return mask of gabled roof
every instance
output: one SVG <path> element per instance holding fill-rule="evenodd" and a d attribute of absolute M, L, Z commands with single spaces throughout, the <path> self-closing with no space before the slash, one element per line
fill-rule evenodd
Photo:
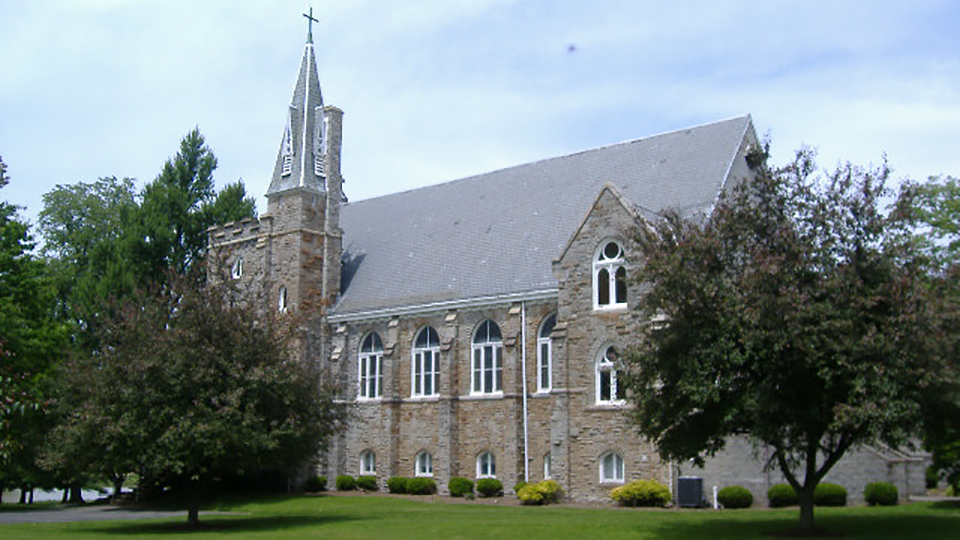
<path fill-rule="evenodd" d="M 754 135 L 750 116 L 742 117 L 509 168 L 437 185 L 343 205 L 341 212 L 344 259 L 341 298 L 331 313 L 334 319 L 463 302 L 555 292 L 558 285 L 552 273 L 552 260 L 559 255 L 606 183 L 610 184 L 644 216 L 673 207 L 686 215 L 709 212 L 728 177 L 745 137 Z"/>

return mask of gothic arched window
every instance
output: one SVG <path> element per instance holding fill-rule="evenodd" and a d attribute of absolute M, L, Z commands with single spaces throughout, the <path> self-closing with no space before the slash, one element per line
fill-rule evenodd
<path fill-rule="evenodd" d="M 480 324 L 474 334 L 472 346 L 471 394 L 489 394 L 502 392 L 502 343 L 501 332 L 498 326 L 492 320 L 487 320 Z"/>
<path fill-rule="evenodd" d="M 378 334 L 372 331 L 362 342 L 359 353 L 358 362 L 358 380 L 359 384 L 358 397 L 362 399 L 372 399 L 382 397 L 382 383 L 383 371 L 382 366 L 383 348 L 381 340 Z"/>
<path fill-rule="evenodd" d="M 439 394 L 440 346 L 438 333 L 431 327 L 425 327 L 417 334 L 412 352 L 412 396 L 417 397 L 435 396 Z"/>
<path fill-rule="evenodd" d="M 552 386 L 552 345 L 551 334 L 557 321 L 557 314 L 553 314 L 544 319 L 538 332 L 537 347 L 537 392 L 547 392 L 551 390 Z"/>
<path fill-rule="evenodd" d="M 613 345 L 603 348 L 595 363 L 596 387 L 596 402 L 599 404 L 621 404 L 624 399 L 624 393 L 622 385 L 618 379 L 617 365 L 618 355 L 616 348 Z"/>
<path fill-rule="evenodd" d="M 626 307 L 627 297 L 626 269 L 623 250 L 620 244 L 614 241 L 606 241 L 597 252 L 593 260 L 594 296 L 594 309 L 619 308 Z"/>

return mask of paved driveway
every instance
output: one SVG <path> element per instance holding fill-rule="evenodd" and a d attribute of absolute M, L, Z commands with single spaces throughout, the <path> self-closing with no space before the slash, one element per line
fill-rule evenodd
<path fill-rule="evenodd" d="M 29 523 L 56 523 L 86 521 L 123 520 L 133 520 L 167 518 L 178 518 L 186 521 L 186 511 L 165 511 L 141 510 L 112 506 L 82 506 L 32 510 L 0 512 L 0 524 Z"/>

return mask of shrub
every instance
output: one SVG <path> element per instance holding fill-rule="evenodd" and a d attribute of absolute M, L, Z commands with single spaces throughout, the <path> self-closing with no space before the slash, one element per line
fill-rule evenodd
<path fill-rule="evenodd" d="M 611 498 L 617 502 L 622 506 L 663 507 L 670 503 L 671 497 L 669 490 L 666 486 L 658 482 L 649 480 L 638 480 L 613 489 L 610 494 Z"/>
<path fill-rule="evenodd" d="M 483 497 L 491 497 L 503 495 L 503 485 L 499 480 L 492 478 L 483 478 L 476 481 L 476 489 L 478 494 Z"/>
<path fill-rule="evenodd" d="M 937 489 L 939 482 L 939 470 L 935 466 L 931 465 L 925 469 L 925 483 L 926 489 Z"/>
<path fill-rule="evenodd" d="M 517 494 L 522 504 L 527 505 L 543 505 L 558 502 L 562 496 L 562 490 L 559 484 L 552 480 L 547 480 L 534 484 L 526 484 L 520 488 Z"/>
<path fill-rule="evenodd" d="M 866 484 L 864 491 L 864 499 L 869 506 L 890 506 L 897 505 L 899 501 L 899 496 L 897 487 L 893 484 L 888 482 L 875 482 Z"/>
<path fill-rule="evenodd" d="M 322 492 L 326 490 L 327 480 L 326 476 L 315 476 L 307 479 L 305 483 L 305 490 L 311 493 Z"/>
<path fill-rule="evenodd" d="M 776 484 L 769 489 L 767 495 L 770 508 L 778 508 L 797 505 L 800 502 L 797 494 L 793 487 L 788 484 Z"/>
<path fill-rule="evenodd" d="M 357 487 L 363 491 L 368 492 L 379 491 L 379 486 L 377 480 L 375 476 L 359 476 L 356 480 Z"/>
<path fill-rule="evenodd" d="M 414 495 L 428 495 L 436 493 L 437 487 L 434 479 L 425 477 L 415 477 L 407 480 L 407 493 Z"/>
<path fill-rule="evenodd" d="M 752 506 L 753 500 L 753 494 L 747 489 L 740 486 L 726 486 L 717 493 L 717 499 L 720 505 L 727 509 L 748 508 Z"/>
<path fill-rule="evenodd" d="M 814 494 L 814 503 L 816 506 L 841 507 L 846 505 L 847 497 L 847 490 L 841 485 L 831 483 L 821 482 L 815 487 Z"/>
<path fill-rule="evenodd" d="M 473 496 L 474 483 L 469 479 L 462 477 L 452 477 L 448 483 L 448 487 L 451 497 L 463 497 L 469 494 Z"/>
<path fill-rule="evenodd" d="M 389 492 L 393 494 L 404 494 L 408 492 L 408 478 L 404 477 L 397 476 L 391 477 L 387 480 L 387 487 Z"/>
<path fill-rule="evenodd" d="M 513 490 L 515 494 L 519 494 L 520 490 L 525 486 L 528 485 L 528 481 L 519 481 L 514 485 Z"/>
<path fill-rule="evenodd" d="M 357 484 L 355 478 L 349 475 L 339 475 L 335 480 L 336 489 L 339 491 L 352 491 L 357 488 Z"/>

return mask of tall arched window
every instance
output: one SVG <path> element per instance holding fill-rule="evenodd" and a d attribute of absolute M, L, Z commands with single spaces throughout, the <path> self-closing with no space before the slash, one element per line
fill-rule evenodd
<path fill-rule="evenodd" d="M 362 399 L 372 399 L 382 397 L 382 365 L 383 347 L 380 337 L 375 332 L 369 334 L 361 343 L 358 361 L 358 374 L 359 386 L 358 397 Z"/>
<path fill-rule="evenodd" d="M 415 464 L 415 476 L 422 477 L 432 477 L 433 475 L 432 455 L 426 451 L 421 451 L 416 455 Z"/>
<path fill-rule="evenodd" d="M 624 471 L 624 462 L 621 455 L 613 451 L 602 456 L 600 462 L 600 481 L 603 483 L 623 483 L 625 478 Z"/>
<path fill-rule="evenodd" d="M 626 270 L 623 250 L 620 244 L 614 241 L 607 241 L 595 255 L 593 265 L 594 287 L 594 309 L 617 308 L 626 307 L 627 298 Z"/>
<path fill-rule="evenodd" d="M 233 279 L 239 279 L 243 276 L 244 268 L 244 261 L 243 256 L 238 256 L 231 268 L 231 275 Z"/>
<path fill-rule="evenodd" d="M 494 455 L 488 451 L 484 451 L 477 456 L 477 478 L 491 478 L 496 477 L 496 467 Z"/>
<path fill-rule="evenodd" d="M 439 394 L 439 364 L 440 346 L 438 333 L 431 327 L 425 327 L 418 333 L 414 343 L 412 363 L 412 393 L 413 397 L 435 396 Z"/>
<path fill-rule="evenodd" d="M 491 320 L 487 320 L 480 324 L 474 335 L 472 346 L 471 394 L 486 394 L 502 392 L 502 343 L 501 332 L 498 326 Z"/>
<path fill-rule="evenodd" d="M 538 332 L 537 349 L 537 392 L 547 392 L 551 390 L 552 386 L 552 341 L 550 336 L 556 324 L 557 318 L 555 313 L 544 319 Z"/>
<path fill-rule="evenodd" d="M 374 452 L 370 450 L 366 450 L 360 453 L 360 475 L 376 475 L 376 457 Z"/>
<path fill-rule="evenodd" d="M 287 310 L 287 289 L 285 286 L 281 286 L 278 291 L 278 309 L 280 313 L 285 313 Z"/>
<path fill-rule="evenodd" d="M 618 354 L 616 349 L 613 345 L 603 348 L 596 362 L 596 402 L 602 404 L 621 404 L 624 398 L 624 394 L 622 386 L 618 380 L 617 366 Z"/>

